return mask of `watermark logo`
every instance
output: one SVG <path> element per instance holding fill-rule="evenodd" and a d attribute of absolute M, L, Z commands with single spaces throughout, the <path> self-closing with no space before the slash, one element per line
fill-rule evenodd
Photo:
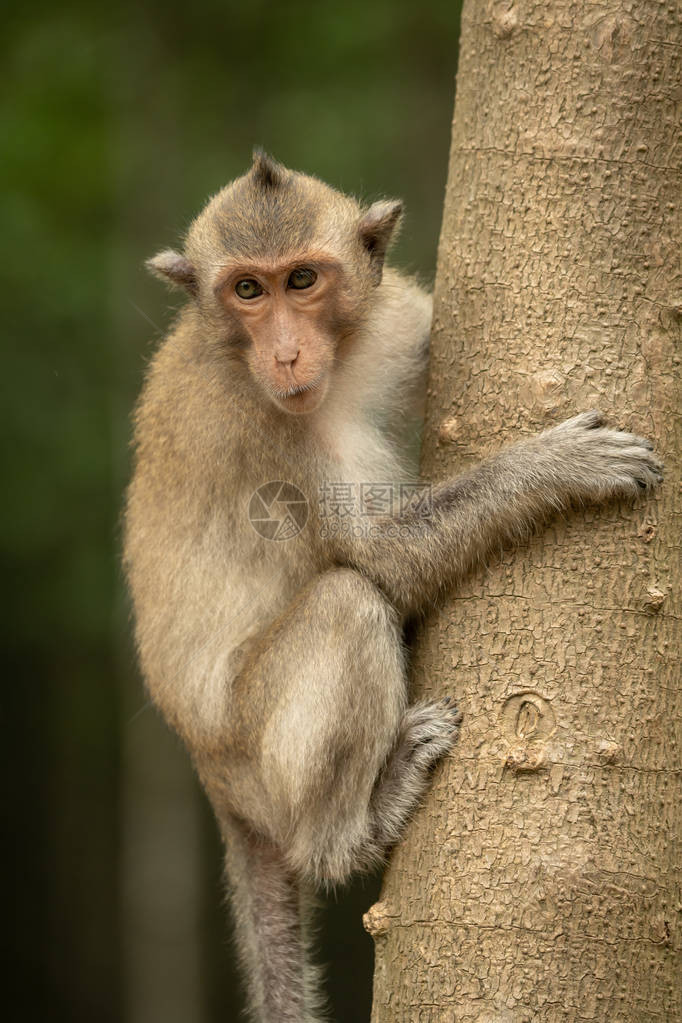
<path fill-rule="evenodd" d="M 423 482 L 367 482 L 323 480 L 319 485 L 317 506 L 311 508 L 305 495 L 296 485 L 285 481 L 277 480 L 265 483 L 252 493 L 248 506 L 249 521 L 256 532 L 267 540 L 282 541 L 294 538 L 302 531 L 313 510 L 320 537 L 326 539 L 334 537 L 360 539 L 384 536 L 395 538 L 409 538 L 427 532 L 433 511 L 431 485 Z"/>
<path fill-rule="evenodd" d="M 248 514 L 251 525 L 258 534 L 267 540 L 280 541 L 291 539 L 299 534 L 306 525 L 309 514 L 309 507 L 307 499 L 300 489 L 293 484 L 285 481 L 271 481 L 259 487 L 251 496 L 248 508 Z"/>
<path fill-rule="evenodd" d="M 385 537 L 406 539 L 423 535 L 428 529 L 428 523 L 432 515 L 432 488 L 429 483 L 417 482 L 369 481 L 365 482 L 324 480 L 319 484 L 318 509 L 321 538 L 332 538 L 367 539 Z"/>
<path fill-rule="evenodd" d="M 321 519 L 333 517 L 340 519 L 355 518 L 370 519 L 394 516 L 418 520 L 431 518 L 432 512 L 432 484 L 421 482 L 359 482 L 325 481 L 319 484 L 319 509 Z"/>

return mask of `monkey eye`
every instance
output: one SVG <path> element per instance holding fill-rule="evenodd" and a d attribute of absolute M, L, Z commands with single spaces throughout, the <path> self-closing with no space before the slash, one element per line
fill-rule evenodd
<path fill-rule="evenodd" d="M 296 268 L 289 276 L 287 284 L 289 288 L 300 290 L 308 288 L 316 281 L 317 275 L 314 270 L 307 268 Z"/>
<path fill-rule="evenodd" d="M 246 300 L 255 298 L 263 294 L 263 288 L 254 278 L 241 279 L 236 285 L 235 290 L 236 294 L 241 298 Z"/>

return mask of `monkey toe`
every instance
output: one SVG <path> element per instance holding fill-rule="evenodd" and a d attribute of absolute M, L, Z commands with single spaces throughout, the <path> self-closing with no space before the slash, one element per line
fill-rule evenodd
<path fill-rule="evenodd" d="M 404 741 L 407 754 L 414 764 L 424 770 L 430 771 L 440 759 L 450 751 L 456 742 L 462 717 L 460 710 L 454 703 L 451 695 L 437 701 L 413 705 L 409 710 L 404 735 Z"/>

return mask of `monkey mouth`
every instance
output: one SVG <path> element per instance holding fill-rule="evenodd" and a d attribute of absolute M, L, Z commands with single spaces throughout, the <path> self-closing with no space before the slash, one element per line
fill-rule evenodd
<path fill-rule="evenodd" d="M 275 397 L 280 400 L 288 400 L 316 390 L 321 383 L 325 375 L 324 370 L 311 380 L 304 384 L 294 382 L 288 387 L 274 387 L 273 390 Z"/>
<path fill-rule="evenodd" d="M 326 394 L 327 388 L 324 382 L 325 374 L 323 371 L 306 384 L 294 384 L 286 388 L 277 387 L 272 389 L 273 396 L 279 405 L 288 412 L 301 413 L 312 411 L 319 406 Z"/>
<path fill-rule="evenodd" d="M 276 396 L 281 399 L 289 399 L 313 390 L 315 389 L 316 383 L 314 382 L 310 384 L 293 386 L 286 390 L 276 392 Z"/>

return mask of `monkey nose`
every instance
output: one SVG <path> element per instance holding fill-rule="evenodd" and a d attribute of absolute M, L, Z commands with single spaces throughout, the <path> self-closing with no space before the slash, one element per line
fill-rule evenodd
<path fill-rule="evenodd" d="M 275 359 L 277 364 L 288 368 L 293 368 L 298 358 L 299 352 L 299 348 L 284 350 L 275 353 Z"/>

